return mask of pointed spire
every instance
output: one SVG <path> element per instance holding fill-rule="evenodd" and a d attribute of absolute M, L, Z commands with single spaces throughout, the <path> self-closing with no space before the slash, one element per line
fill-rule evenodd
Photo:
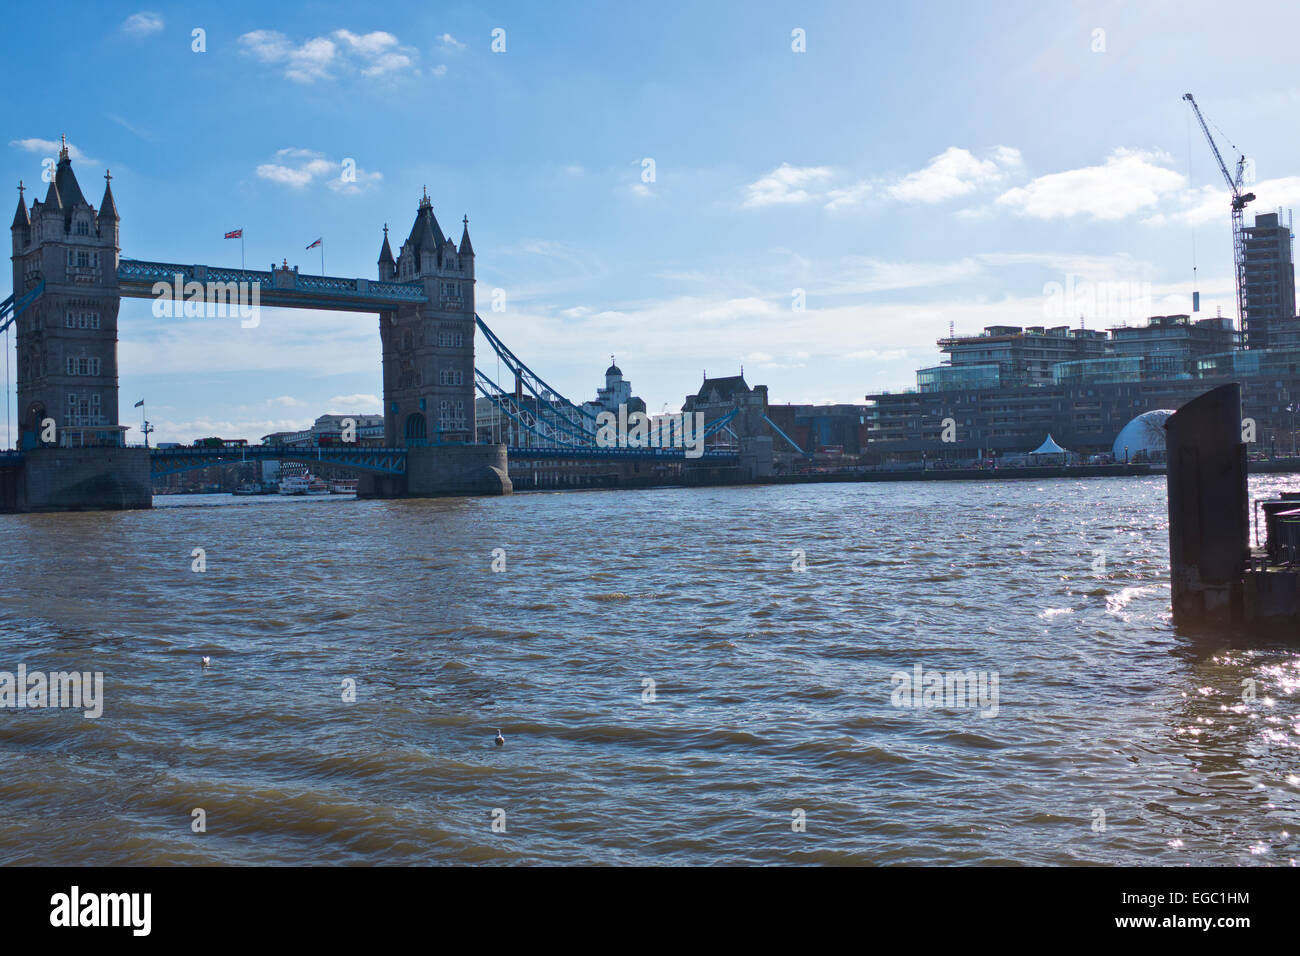
<path fill-rule="evenodd" d="M 395 261 L 391 249 L 388 236 L 388 226 L 385 222 L 383 229 L 384 237 L 378 262 L 381 264 L 394 264 Z"/>
<path fill-rule="evenodd" d="M 415 251 L 417 265 L 419 269 L 419 255 L 425 252 L 435 255 L 446 241 L 436 219 L 426 190 L 421 201 L 417 214 L 407 241 Z"/>
<path fill-rule="evenodd" d="M 51 177 L 46 196 L 42 204 L 45 207 L 50 207 L 63 210 L 63 203 L 57 185 L 57 177 Z"/>
<path fill-rule="evenodd" d="M 459 254 L 462 256 L 473 256 L 474 254 L 468 230 L 468 218 L 466 214 L 463 219 L 463 233 L 459 248 Z"/>
<path fill-rule="evenodd" d="M 98 219 L 107 221 L 108 220 L 119 221 L 120 219 L 111 190 L 111 171 L 106 169 L 105 177 L 106 183 L 104 195 L 100 207 L 98 215 Z"/>
<path fill-rule="evenodd" d="M 64 207 L 68 210 L 77 205 L 89 205 L 82 193 L 72 168 L 68 147 L 65 137 L 56 171 L 55 180 L 60 198 Z"/>
<path fill-rule="evenodd" d="M 17 208 L 11 229 L 27 228 L 31 225 L 24 196 L 24 187 L 20 179 L 18 190 L 20 194 Z"/>

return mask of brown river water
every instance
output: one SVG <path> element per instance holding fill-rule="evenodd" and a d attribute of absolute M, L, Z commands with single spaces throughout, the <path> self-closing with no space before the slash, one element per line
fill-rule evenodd
<path fill-rule="evenodd" d="M 1293 864 L 1300 856 L 1300 651 L 1180 637 L 1170 627 L 1164 479 L 1056 480 L 984 483 L 854 484 L 522 494 L 498 499 L 375 501 L 194 496 L 158 498 L 152 512 L 0 516 L 0 670 L 103 672 L 102 716 L 71 709 L 0 708 L 0 864 L 638 863 L 643 864 Z M 953 697 L 925 707 L 895 689 L 917 669 L 985 675 L 983 707 Z M 1253 478 L 1252 495 L 1300 484 L 1300 478 Z"/>

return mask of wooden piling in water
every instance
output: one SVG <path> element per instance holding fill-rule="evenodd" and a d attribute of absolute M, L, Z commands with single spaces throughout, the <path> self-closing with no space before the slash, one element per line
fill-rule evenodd
<path fill-rule="evenodd" d="M 1243 621 L 1243 579 L 1250 557 L 1246 446 L 1242 439 L 1240 386 L 1234 383 L 1213 389 L 1183 406 L 1166 422 L 1167 474 L 1172 605 L 1175 628 L 1191 631 L 1232 627 Z"/>

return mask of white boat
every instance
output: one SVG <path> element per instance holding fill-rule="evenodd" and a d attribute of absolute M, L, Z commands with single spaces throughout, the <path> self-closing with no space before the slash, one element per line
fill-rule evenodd
<path fill-rule="evenodd" d="M 329 486 L 321 479 L 306 473 L 298 476 L 289 476 L 281 480 L 278 491 L 282 495 L 320 495 L 329 493 Z"/>
<path fill-rule="evenodd" d="M 356 494 L 358 490 L 358 479 L 354 478 L 336 479 L 330 482 L 329 489 L 331 494 Z"/>

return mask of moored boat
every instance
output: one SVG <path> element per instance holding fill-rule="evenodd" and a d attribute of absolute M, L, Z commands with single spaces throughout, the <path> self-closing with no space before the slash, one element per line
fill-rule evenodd
<path fill-rule="evenodd" d="M 278 491 L 280 495 L 315 495 L 328 494 L 330 489 L 325 481 L 308 473 L 301 475 L 288 476 L 281 480 Z"/>

